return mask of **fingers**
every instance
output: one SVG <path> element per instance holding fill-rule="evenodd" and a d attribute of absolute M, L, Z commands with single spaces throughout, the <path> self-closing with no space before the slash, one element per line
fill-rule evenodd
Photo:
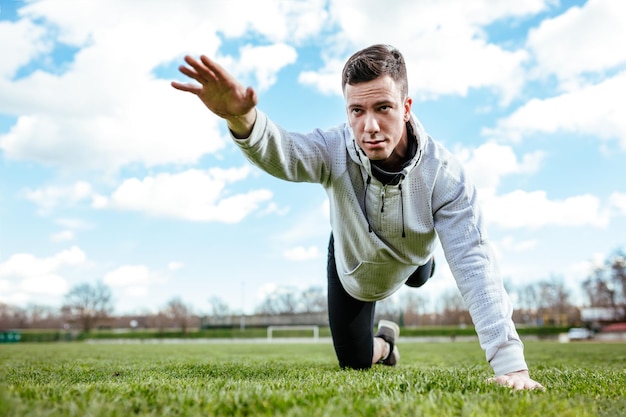
<path fill-rule="evenodd" d="M 226 70 L 217 63 L 211 60 L 205 55 L 201 55 L 200 60 L 203 65 L 202 70 L 208 72 L 212 78 L 219 82 L 226 80 L 230 77 Z"/>
<path fill-rule="evenodd" d="M 212 81 L 219 83 L 230 80 L 230 76 L 226 70 L 217 63 L 208 58 L 206 55 L 201 55 L 199 61 L 190 56 L 186 56 L 185 60 L 191 68 L 181 66 L 180 71 L 203 84 Z"/>
<path fill-rule="evenodd" d="M 246 95 L 247 101 L 248 99 L 252 106 L 256 106 L 256 105 L 258 102 L 258 98 L 255 91 L 252 87 L 247 87 L 246 91 Z"/>
<path fill-rule="evenodd" d="M 185 66 L 183 65 L 179 66 L 179 71 L 183 74 L 193 79 L 204 85 L 211 76 L 201 64 L 191 57 L 187 56 L 185 60 L 189 66 Z"/>
<path fill-rule="evenodd" d="M 178 90 L 192 93 L 197 95 L 201 92 L 201 88 L 194 84 L 185 83 L 181 83 L 174 81 L 170 83 L 172 87 Z"/>
<path fill-rule="evenodd" d="M 521 390 L 534 390 L 545 391 L 545 387 L 528 377 L 521 376 L 515 375 L 512 376 L 508 375 L 504 375 L 493 378 L 493 377 L 488 379 L 487 382 L 494 383 L 511 388 L 516 391 Z"/>
<path fill-rule="evenodd" d="M 179 66 L 179 71 L 183 74 L 203 85 L 207 84 L 210 79 L 214 79 L 216 77 L 213 73 L 206 65 L 203 61 L 212 62 L 206 58 L 200 62 L 190 56 L 185 56 L 184 59 L 188 66 L 183 65 Z M 197 95 L 202 92 L 202 88 L 192 83 L 182 83 L 174 81 L 171 82 L 171 86 L 179 90 L 189 92 Z"/>

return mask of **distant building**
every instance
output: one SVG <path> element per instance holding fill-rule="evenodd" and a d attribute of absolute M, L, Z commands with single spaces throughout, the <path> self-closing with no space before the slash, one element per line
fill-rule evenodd
<path fill-rule="evenodd" d="M 623 307 L 586 307 L 581 310 L 581 319 L 584 323 L 600 325 L 604 324 L 613 323 L 621 320 L 625 316 L 625 312 Z"/>
<path fill-rule="evenodd" d="M 201 327 L 206 329 L 211 328 L 227 328 L 238 327 L 243 323 L 248 327 L 263 327 L 279 325 L 309 325 L 328 326 L 328 317 L 327 313 L 294 313 L 290 314 L 283 314 L 271 315 L 259 314 L 240 316 L 242 315 L 211 316 L 207 316 L 202 319 Z"/>

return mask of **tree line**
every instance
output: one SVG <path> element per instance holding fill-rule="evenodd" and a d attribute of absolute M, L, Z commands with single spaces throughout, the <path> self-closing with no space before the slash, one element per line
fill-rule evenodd
<path fill-rule="evenodd" d="M 580 307 L 601 308 L 613 312 L 615 321 L 626 321 L 626 257 L 623 251 L 616 251 L 601 265 L 595 268 L 583 282 L 581 288 L 584 295 L 583 305 L 574 305 L 571 290 L 562 278 L 555 276 L 507 290 L 516 299 L 514 317 L 515 322 L 530 325 L 542 325 L 546 324 L 565 325 L 581 323 Z M 87 332 L 102 326 L 114 327 L 114 304 L 111 289 L 101 282 L 78 284 L 65 295 L 62 307 L 58 309 L 40 305 L 31 305 L 24 308 L 0 303 L 0 330 L 38 328 L 72 328 Z M 388 299 L 377 303 L 377 317 L 382 318 L 391 318 L 406 326 L 435 325 L 471 325 L 471 319 L 458 290 L 452 289 L 442 294 L 437 300 L 432 300 L 427 291 L 406 291 L 396 300 Z M 130 323 L 131 327 L 140 327 L 164 329 L 174 327 L 184 332 L 199 325 L 201 316 L 217 318 L 238 314 L 218 296 L 212 296 L 207 301 L 205 312 L 195 312 L 191 306 L 178 297 L 174 297 L 155 313 L 144 314 L 140 324 L 135 318 Z M 315 286 L 302 291 L 291 288 L 281 288 L 270 294 L 255 307 L 255 314 L 268 316 L 307 313 L 327 313 L 326 290 Z"/>

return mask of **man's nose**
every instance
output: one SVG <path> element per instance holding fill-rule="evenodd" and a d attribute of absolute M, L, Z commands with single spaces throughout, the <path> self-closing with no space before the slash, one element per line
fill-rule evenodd
<path fill-rule="evenodd" d="M 373 115 L 367 115 L 365 121 L 365 127 L 364 129 L 366 133 L 377 133 L 379 130 L 379 126 L 375 116 Z"/>

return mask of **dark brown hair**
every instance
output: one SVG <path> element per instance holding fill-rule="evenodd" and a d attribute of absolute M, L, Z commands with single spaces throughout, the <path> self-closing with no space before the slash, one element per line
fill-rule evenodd
<path fill-rule="evenodd" d="M 350 57 L 344 66 L 342 73 L 342 91 L 345 91 L 346 84 L 354 85 L 360 83 L 372 81 L 382 76 L 388 75 L 397 83 L 404 98 L 408 95 L 408 84 L 406 66 L 403 56 L 399 50 L 389 45 L 377 44 L 358 51 Z"/>

